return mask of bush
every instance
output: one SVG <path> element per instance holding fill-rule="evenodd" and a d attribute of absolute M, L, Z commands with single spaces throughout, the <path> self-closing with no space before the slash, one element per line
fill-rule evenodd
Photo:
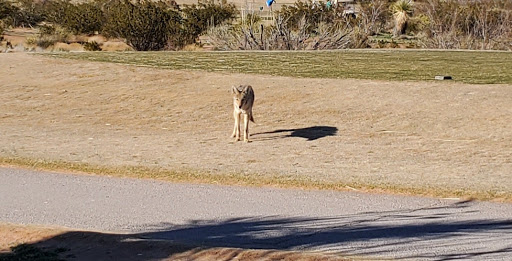
<path fill-rule="evenodd" d="M 102 30 L 102 28 L 104 21 L 103 11 L 101 9 L 101 2 L 97 1 L 74 4 L 67 0 L 53 0 L 48 2 L 45 8 L 46 16 L 50 22 L 59 24 L 68 30 L 76 34 L 93 34 Z"/>
<path fill-rule="evenodd" d="M 4 0 L 0 0 L 0 20 L 3 20 L 6 25 L 15 26 L 34 26 L 44 20 L 43 3 L 32 0 L 20 0 L 14 1 Z"/>
<path fill-rule="evenodd" d="M 170 19 L 168 23 L 168 40 L 167 44 L 166 49 L 175 50 L 181 49 L 188 44 L 194 43 L 197 36 L 191 35 L 186 31 L 185 31 L 183 26 L 184 20 L 182 16 L 178 11 L 174 9 L 170 9 L 168 12 L 170 16 Z"/>
<path fill-rule="evenodd" d="M 306 33 L 313 33 L 320 23 L 330 24 L 334 24 L 343 18 L 343 14 L 341 5 L 337 8 L 328 8 L 322 1 L 318 4 L 308 2 L 298 1 L 290 6 L 284 5 L 280 10 L 276 12 L 276 15 L 285 21 L 288 28 L 295 30 L 302 30 L 302 26 Z"/>
<path fill-rule="evenodd" d="M 512 1 L 503 1 L 483 0 L 479 1 L 465 0 L 448 1 L 438 0 L 427 0 L 426 2 L 418 6 L 419 12 L 426 16 L 426 20 L 423 32 L 425 36 L 422 40 L 423 45 L 429 48 L 442 48 L 451 49 L 455 48 L 474 49 L 495 49 L 512 50 Z"/>
<path fill-rule="evenodd" d="M 10 25 L 13 25 L 14 23 L 15 18 L 19 12 L 20 11 L 18 7 L 14 6 L 9 0 L 0 0 L 0 22 L 2 26 L 2 29 Z"/>
<path fill-rule="evenodd" d="M 4 39 L 3 35 L 5 30 L 5 26 L 3 22 L 2 21 L 1 19 L 0 21 L 0 42 L 4 40 Z"/>
<path fill-rule="evenodd" d="M 354 25 L 358 27 L 360 34 L 363 34 L 367 36 L 372 36 L 380 33 L 384 31 L 386 27 L 387 22 L 390 18 L 389 7 L 389 1 L 383 0 L 376 0 L 372 1 L 368 0 L 363 0 L 365 1 L 361 1 L 360 9 Z"/>
<path fill-rule="evenodd" d="M 227 4 L 225 0 L 217 4 L 213 0 L 209 1 L 199 2 L 198 5 L 187 5 L 182 9 L 183 23 L 181 34 L 182 41 L 186 44 L 194 43 L 201 34 L 207 31 L 208 27 L 214 27 L 230 20 L 234 19 L 237 13 L 237 10 L 234 4 Z"/>
<path fill-rule="evenodd" d="M 13 6 L 11 2 L 7 0 L 0 0 L 0 20 L 13 16 L 15 13 L 19 11 L 15 6 Z"/>
<path fill-rule="evenodd" d="M 248 13 L 245 15 L 245 19 L 242 22 L 242 24 L 246 24 L 251 25 L 257 24 L 262 22 L 262 18 L 257 14 L 253 13 Z"/>
<path fill-rule="evenodd" d="M 198 5 L 185 5 L 182 11 L 185 22 L 184 27 L 186 30 L 193 31 L 197 35 L 205 31 L 210 27 L 213 27 L 221 24 L 226 21 L 232 20 L 237 15 L 237 10 L 234 4 L 228 4 L 225 0 L 221 3 L 217 4 L 212 0 L 210 1 L 199 2 Z"/>
<path fill-rule="evenodd" d="M 38 29 L 38 35 L 34 36 L 27 39 L 27 44 L 34 45 L 41 47 L 45 49 L 53 45 L 58 42 L 66 42 L 69 36 L 65 29 L 58 26 L 50 25 L 41 25 Z"/>
<path fill-rule="evenodd" d="M 222 50 L 318 50 L 368 47 L 368 32 L 360 28 L 364 22 L 376 24 L 375 17 L 381 19 L 380 14 L 387 8 L 382 8 L 372 13 L 369 12 L 365 19 L 344 14 L 344 6 L 340 5 L 333 7 L 329 7 L 323 3 L 316 4 L 300 1 L 291 6 L 283 6 L 281 10 L 277 11 L 272 26 L 257 25 L 248 22 L 241 25 L 225 25 L 209 30 L 209 35 L 215 47 Z"/>
<path fill-rule="evenodd" d="M 168 4 L 163 2 L 139 1 L 133 3 L 125 0 L 123 1 L 112 1 L 104 6 L 106 20 L 105 24 L 104 31 L 108 36 L 125 38 L 128 44 L 136 50 L 142 51 L 168 49 L 180 49 L 189 44 L 195 43 L 199 35 L 203 33 L 209 26 L 213 26 L 235 17 L 236 9 L 233 4 L 215 4 L 213 1 L 209 2 L 201 2 L 197 5 L 185 6 L 181 11 L 172 3 Z"/>
<path fill-rule="evenodd" d="M 226 25 L 222 25 L 209 30 L 209 35 L 212 43 L 217 49 L 224 50 L 314 50 L 337 49 L 347 48 L 351 46 L 351 40 L 352 28 L 345 26 L 333 26 L 325 23 L 321 23 L 314 29 L 315 33 L 307 33 L 308 27 L 304 25 L 306 20 L 304 17 L 298 24 L 297 29 L 292 29 L 282 17 L 277 17 L 273 25 L 269 26 L 245 24 L 232 26 Z"/>
<path fill-rule="evenodd" d="M 107 35 L 126 39 L 128 45 L 139 51 L 161 50 L 166 47 L 169 36 L 169 25 L 171 21 L 171 13 L 174 11 L 165 9 L 166 5 L 162 2 L 143 1 L 139 1 L 132 3 L 127 0 L 113 1 L 105 6 L 106 24 L 104 31 Z"/>
<path fill-rule="evenodd" d="M 100 51 L 103 49 L 99 46 L 101 45 L 95 41 L 91 41 L 93 42 L 88 42 L 84 43 L 84 50 L 89 51 Z"/>

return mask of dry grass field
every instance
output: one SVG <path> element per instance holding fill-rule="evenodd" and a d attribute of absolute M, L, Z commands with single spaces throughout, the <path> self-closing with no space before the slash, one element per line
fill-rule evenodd
<path fill-rule="evenodd" d="M 469 84 L 439 81 L 435 82 L 297 78 L 267 75 L 161 69 L 129 65 L 60 59 L 22 53 L 0 54 L 0 137 L 0 156 L 4 165 L 16 165 L 127 176 L 136 176 L 186 182 L 200 182 L 264 186 L 298 187 L 309 189 L 354 189 L 378 192 L 404 193 L 448 197 L 471 197 L 484 200 L 512 201 L 512 89 L 510 84 Z M 256 94 L 254 116 L 257 123 L 251 125 L 252 143 L 234 143 L 230 136 L 232 128 L 230 85 L 241 83 L 252 84 Z"/>

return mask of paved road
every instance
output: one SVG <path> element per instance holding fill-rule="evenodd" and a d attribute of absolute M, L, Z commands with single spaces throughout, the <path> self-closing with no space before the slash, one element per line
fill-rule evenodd
<path fill-rule="evenodd" d="M 177 184 L 155 181 L 29 171 L 17 169 L 0 168 L 0 222 L 31 224 L 57 225 L 90 230 L 101 230 L 132 233 L 138 238 L 161 239 L 212 246 L 291 250 L 324 250 L 352 255 L 361 255 L 369 257 L 426 260 L 472 259 L 477 260 L 512 260 L 512 204 L 501 204 L 386 195 L 344 192 L 288 190 L 268 188 L 252 188 L 206 185 Z"/>

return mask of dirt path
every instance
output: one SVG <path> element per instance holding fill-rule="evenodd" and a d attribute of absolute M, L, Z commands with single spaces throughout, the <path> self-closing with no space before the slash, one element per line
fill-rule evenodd
<path fill-rule="evenodd" d="M 512 85 L 470 85 L 442 82 L 391 82 L 360 80 L 300 79 L 272 76 L 174 71 L 110 64 L 51 59 L 22 53 L 0 54 L 0 157 L 17 157 L 85 163 L 106 166 L 143 166 L 206 171 L 221 175 L 236 173 L 308 180 L 312 183 L 333 182 L 396 189 L 444 191 L 452 190 L 454 195 L 473 195 L 479 191 L 493 198 L 512 198 Z M 256 95 L 254 114 L 257 124 L 251 125 L 252 143 L 233 143 L 229 136 L 232 129 L 230 85 L 246 82 L 254 87 Z"/>

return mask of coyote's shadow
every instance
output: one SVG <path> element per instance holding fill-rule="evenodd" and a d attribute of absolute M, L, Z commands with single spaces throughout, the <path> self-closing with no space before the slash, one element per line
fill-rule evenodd
<path fill-rule="evenodd" d="M 289 132 L 289 134 L 277 136 L 278 137 L 270 137 L 266 139 L 282 138 L 291 137 L 298 137 L 307 139 L 309 141 L 315 140 L 329 136 L 335 136 L 339 128 L 330 126 L 313 126 L 311 127 L 291 129 L 280 129 L 268 132 L 264 132 L 252 134 L 252 136 L 256 136 L 260 135 L 271 134 L 285 133 Z"/>

